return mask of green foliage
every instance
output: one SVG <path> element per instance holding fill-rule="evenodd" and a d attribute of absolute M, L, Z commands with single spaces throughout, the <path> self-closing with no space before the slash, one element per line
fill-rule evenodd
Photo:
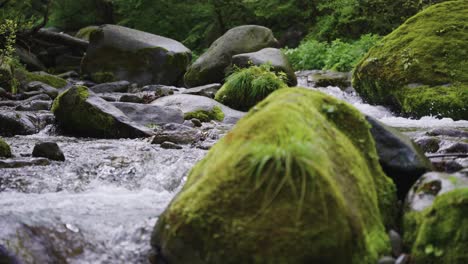
<path fill-rule="evenodd" d="M 78 1 L 74 0 L 53 0 L 52 10 L 48 26 L 55 26 L 61 29 L 68 30 L 77 30 L 83 27 L 91 25 L 95 25 L 113 22 L 113 17 L 112 0 L 82 0 Z"/>
<path fill-rule="evenodd" d="M 189 120 L 195 118 L 201 121 L 202 122 L 209 122 L 212 120 L 223 121 L 225 116 L 220 106 L 214 106 L 212 110 L 208 111 L 204 110 L 200 110 L 192 112 L 189 112 L 184 114 L 184 118 L 185 120 Z"/>
<path fill-rule="evenodd" d="M 284 51 L 295 70 L 328 69 L 338 71 L 349 71 L 357 64 L 367 51 L 379 41 L 380 37 L 376 35 L 367 34 L 362 36 L 359 40 L 349 43 L 341 41 L 343 40 L 337 39 L 330 43 L 322 42 L 312 39 L 304 41 L 300 46 L 294 49 L 285 49 Z"/>
<path fill-rule="evenodd" d="M 7 158 L 12 156 L 10 147 L 1 137 L 0 140 L 0 157 L 7 157 Z"/>
<path fill-rule="evenodd" d="M 286 76 L 280 73 L 278 74 L 272 71 L 270 65 L 265 64 L 260 66 L 253 66 L 243 69 L 235 69 L 233 73 L 226 78 L 226 82 L 216 94 L 215 99 L 223 104 L 238 110 L 246 111 L 277 89 L 286 88 Z"/>

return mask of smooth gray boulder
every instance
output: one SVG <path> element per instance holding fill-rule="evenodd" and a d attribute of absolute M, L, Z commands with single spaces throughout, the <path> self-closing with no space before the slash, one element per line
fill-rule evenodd
<path fill-rule="evenodd" d="M 221 121 L 224 123 L 234 124 L 241 118 L 246 114 L 243 112 L 232 109 L 210 98 L 202 96 L 186 94 L 177 94 L 159 98 L 152 102 L 151 105 L 161 106 L 168 107 L 175 107 L 181 110 L 186 117 L 190 113 L 201 111 L 212 112 L 216 108 L 220 108 L 224 115 L 224 119 Z"/>
<path fill-rule="evenodd" d="M 214 98 L 216 93 L 221 87 L 223 85 L 216 83 L 214 84 L 210 84 L 202 86 L 190 88 L 191 89 L 187 89 L 181 92 L 183 94 L 187 94 L 198 95 L 207 97 L 212 98 Z"/>
<path fill-rule="evenodd" d="M 246 25 L 237 27 L 231 29 L 213 43 L 208 50 L 197 59 L 188 69 L 184 77 L 185 86 L 192 87 L 215 83 L 222 83 L 225 77 L 226 70 L 231 64 L 233 56 L 239 54 L 253 52 L 269 47 L 277 47 L 278 43 L 271 30 L 263 26 L 251 25 Z"/>
<path fill-rule="evenodd" d="M 81 66 L 82 73 L 89 75 L 93 81 L 100 83 L 122 80 L 126 80 L 140 85 L 153 84 L 175 85 L 182 77 L 191 59 L 191 51 L 182 44 L 174 40 L 144 32 L 116 25 L 103 25 L 91 33 L 89 46 Z"/>
<path fill-rule="evenodd" d="M 287 84 L 290 86 L 297 86 L 297 78 L 293 69 L 287 58 L 280 49 L 273 48 L 266 48 L 256 52 L 239 54 L 232 57 L 232 64 L 241 68 L 246 68 L 255 65 L 259 66 L 263 64 L 269 64 L 272 66 L 272 70 L 276 72 L 282 72 L 286 74 L 287 78 Z"/>
<path fill-rule="evenodd" d="M 393 179 L 396 185 L 399 199 L 403 200 L 406 195 L 413 184 L 425 173 L 432 170 L 432 164 L 424 154 L 417 144 L 413 142 L 410 138 L 398 131 L 386 125 L 371 117 L 366 116 L 367 121 L 371 124 L 371 133 L 375 141 L 380 164 L 386 175 Z"/>
<path fill-rule="evenodd" d="M 60 127 L 65 133 L 77 136 L 82 136 L 102 138 L 131 138 L 146 137 L 153 134 L 151 130 L 134 122 L 116 107 L 89 91 L 86 87 L 80 86 L 74 86 L 57 97 L 52 106 L 52 110 Z"/>
<path fill-rule="evenodd" d="M 147 127 L 151 127 L 155 125 L 159 125 L 169 123 L 183 123 L 184 121 L 183 113 L 180 109 L 168 107 L 153 105 L 123 102 L 113 102 L 111 104 L 120 110 L 134 122 Z"/>
<path fill-rule="evenodd" d="M 36 119 L 32 114 L 14 111 L 10 111 L 0 111 L 0 136 L 10 137 L 17 135 L 29 135 L 34 134 L 38 132 L 35 123 Z"/>

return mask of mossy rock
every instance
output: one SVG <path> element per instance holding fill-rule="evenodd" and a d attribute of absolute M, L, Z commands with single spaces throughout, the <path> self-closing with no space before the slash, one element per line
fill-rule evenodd
<path fill-rule="evenodd" d="M 141 85 L 153 84 L 176 85 L 182 78 L 191 59 L 191 51 L 182 44 L 174 40 L 144 32 L 120 26 L 112 25 L 104 25 L 92 31 L 90 35 L 90 43 L 86 55 L 83 60 L 81 67 L 82 73 L 89 75 L 94 82 L 106 82 L 124 80 Z"/>
<path fill-rule="evenodd" d="M 202 122 L 209 122 L 213 120 L 218 121 L 223 121 L 225 116 L 222 110 L 219 106 L 214 106 L 211 110 L 207 111 L 208 110 L 198 110 L 193 112 L 189 112 L 184 114 L 184 118 L 185 120 L 189 120 L 195 118 L 201 121 Z"/>
<path fill-rule="evenodd" d="M 455 119 L 468 119 L 468 74 L 466 70 L 468 66 L 468 26 L 466 22 L 468 18 L 468 1 L 450 1 L 434 5 L 415 15 L 373 47 L 354 70 L 353 85 L 358 93 L 370 103 L 387 105 L 395 110 L 414 117 L 420 117 L 428 115 L 448 117 Z"/>
<path fill-rule="evenodd" d="M 228 77 L 225 84 L 221 88 L 215 95 L 215 100 L 236 110 L 247 111 L 252 107 L 265 98 L 271 93 L 276 90 L 288 87 L 284 78 L 271 71 L 269 65 L 264 65 L 260 66 L 253 66 L 245 69 L 241 69 L 235 72 Z"/>
<path fill-rule="evenodd" d="M 225 77 L 227 68 L 231 65 L 233 55 L 258 51 L 264 48 L 279 46 L 271 30 L 263 26 L 251 25 L 245 25 L 230 29 L 222 36 L 212 43 L 208 50 L 199 57 L 188 69 L 184 77 L 185 86 L 194 87 L 214 83 L 222 83 Z"/>
<path fill-rule="evenodd" d="M 405 241 L 408 242 L 411 249 L 412 263 L 419 264 L 441 264 L 468 263 L 468 251 L 466 250 L 468 243 L 468 188 L 465 187 L 448 192 L 436 197 L 434 201 L 433 205 L 420 212 L 414 211 L 405 214 L 404 219 Z"/>
<path fill-rule="evenodd" d="M 90 40 L 90 37 L 92 33 L 99 29 L 99 26 L 88 26 L 79 30 L 75 35 L 76 38 L 79 38 L 88 41 Z"/>
<path fill-rule="evenodd" d="M 152 246 L 156 253 L 155 260 L 163 259 L 168 263 L 376 263 L 379 257 L 390 252 L 389 242 L 384 226 L 393 223 L 396 192 L 392 181 L 384 175 L 378 161 L 374 143 L 364 116 L 350 105 L 325 94 L 300 88 L 277 90 L 252 110 L 222 139 L 210 150 L 206 157 L 192 169 L 185 185 L 158 220 L 152 238 Z"/>
<path fill-rule="evenodd" d="M 61 94 L 54 100 L 51 111 L 53 112 L 60 127 L 65 133 L 77 136 L 84 136 L 102 138 L 131 138 L 151 136 L 151 130 L 133 122 L 117 108 L 89 91 L 86 87 L 80 86 L 74 86 Z"/>
<path fill-rule="evenodd" d="M 0 140 L 0 157 L 7 157 L 7 158 L 12 156 L 10 147 L 1 137 Z"/>
<path fill-rule="evenodd" d="M 36 81 L 37 81 L 41 82 L 58 89 L 63 88 L 67 86 L 67 81 L 60 77 L 43 72 L 29 72 L 23 69 L 16 69 L 15 72 L 15 76 L 16 78 L 22 86 L 24 86 L 31 82 Z"/>

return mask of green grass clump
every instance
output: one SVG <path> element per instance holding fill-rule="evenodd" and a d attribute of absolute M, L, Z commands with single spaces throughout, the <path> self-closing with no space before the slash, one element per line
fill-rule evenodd
<path fill-rule="evenodd" d="M 184 114 L 184 118 L 185 120 L 189 120 L 195 118 L 201 121 L 202 122 L 209 122 L 213 120 L 219 121 L 223 121 L 225 116 L 220 106 L 214 106 L 212 110 L 209 111 L 205 110 L 199 110 L 191 112 L 186 113 Z"/>
<path fill-rule="evenodd" d="M 353 85 L 356 90 L 364 99 L 373 104 L 383 104 L 389 106 L 394 110 L 418 117 L 426 115 L 439 115 L 456 119 L 468 119 L 468 109 L 466 105 L 466 100 L 461 102 L 464 106 L 462 110 L 458 109 L 460 104 L 458 99 L 454 104 L 451 100 L 461 95 L 465 99 L 468 82 L 468 59 L 468 27 L 466 22 L 468 18 L 468 1 L 447 1 L 446 2 L 434 5 L 415 15 L 383 39 L 379 44 L 372 48 L 356 67 L 353 76 Z M 419 103 L 417 97 L 422 99 Z"/>
<path fill-rule="evenodd" d="M 309 39 L 302 42 L 300 46 L 294 49 L 285 49 L 285 53 L 289 60 L 295 70 L 308 70 L 317 69 L 341 71 L 351 71 L 370 48 L 376 44 L 380 39 L 380 37 L 376 35 L 369 34 L 361 36 L 360 39 L 353 42 L 344 42 L 339 39 L 335 40 L 330 43 L 326 42 L 320 42 L 313 39 Z"/>
<path fill-rule="evenodd" d="M 10 147 L 1 137 L 0 140 L 0 157 L 7 157 L 7 158 L 12 156 Z"/>
<path fill-rule="evenodd" d="M 216 94 L 214 99 L 221 103 L 238 110 L 246 111 L 265 98 L 274 91 L 283 88 L 287 88 L 286 79 L 283 74 L 277 74 L 271 70 L 271 66 L 266 64 L 259 66 L 252 66 L 248 68 L 235 70 L 231 75 L 227 77 L 226 82 Z"/>
<path fill-rule="evenodd" d="M 404 217 L 404 239 L 407 245 L 411 247 L 411 252 L 413 263 L 418 264 L 437 264 L 468 263 L 468 253 L 465 248 L 468 243 L 468 188 L 461 188 L 441 195 L 436 198 L 432 206 L 421 212 L 409 212 Z"/>
<path fill-rule="evenodd" d="M 236 126 L 211 149 L 205 158 L 196 165 L 189 174 L 186 184 L 159 219 L 152 237 L 152 245 L 171 263 L 331 263 L 374 264 L 384 254 L 388 254 L 390 248 L 384 225 L 393 223 L 392 209 L 396 201 L 395 187 L 390 179 L 384 175 L 380 166 L 368 123 L 360 112 L 348 104 L 325 94 L 300 88 L 278 89 L 260 103 L 238 122 Z"/>

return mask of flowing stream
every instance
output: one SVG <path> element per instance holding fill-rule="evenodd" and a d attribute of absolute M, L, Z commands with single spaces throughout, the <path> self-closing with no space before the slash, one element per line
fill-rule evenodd
<path fill-rule="evenodd" d="M 142 139 L 131 140 L 127 139 L 118 140 L 84 139 L 59 136 L 55 136 L 47 130 L 31 136 L 18 136 L 6 139 L 16 156 L 29 155 L 32 151 L 34 144 L 40 141 L 56 141 L 66 155 L 66 162 L 54 162 L 47 166 L 36 166 L 13 169 L 0 169 L 0 243 L 16 254 L 26 263 L 147 263 L 147 254 L 150 248 L 149 243 L 152 229 L 159 215 L 181 187 L 190 168 L 205 155 L 207 151 L 186 146 L 181 150 L 168 150 L 150 144 L 148 140 Z M 365 104 L 356 94 L 344 92 L 337 87 L 327 87 L 320 90 L 351 103 L 361 111 L 403 131 L 413 137 L 435 128 L 456 128 L 468 131 L 468 121 L 456 121 L 446 118 L 424 117 L 418 120 L 397 117 L 384 107 Z"/>

